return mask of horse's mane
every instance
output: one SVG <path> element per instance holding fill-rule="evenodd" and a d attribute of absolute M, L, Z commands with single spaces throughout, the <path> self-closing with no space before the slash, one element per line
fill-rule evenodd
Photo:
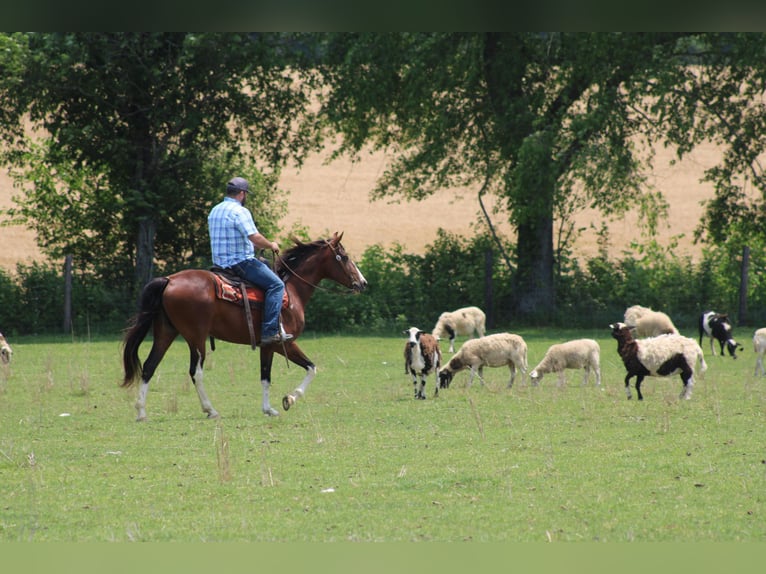
<path fill-rule="evenodd" d="M 293 236 L 291 238 L 295 245 L 287 250 L 276 259 L 275 270 L 279 277 L 284 280 L 290 269 L 294 269 L 299 266 L 319 249 L 327 244 L 327 240 L 321 239 L 309 243 L 305 243 Z"/>

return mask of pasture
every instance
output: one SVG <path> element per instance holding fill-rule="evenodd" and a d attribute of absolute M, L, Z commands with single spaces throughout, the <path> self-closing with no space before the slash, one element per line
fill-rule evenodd
<path fill-rule="evenodd" d="M 582 385 L 580 371 L 567 371 L 567 386 L 557 387 L 555 375 L 546 375 L 538 388 L 519 381 L 507 390 L 508 369 L 485 369 L 486 386 L 468 386 L 465 370 L 434 400 L 434 375 L 429 376 L 426 401 L 414 401 L 411 378 L 403 373 L 403 336 L 354 337 L 305 334 L 299 342 L 319 368 L 304 400 L 275 419 L 261 415 L 257 352 L 220 341 L 206 363 L 205 385 L 221 419 L 206 420 L 187 374 L 187 345 L 177 340 L 154 375 L 148 396 L 146 423 L 134 422 L 136 390 L 121 389 L 120 339 L 10 339 L 14 352 L 11 364 L 0 367 L 0 541 L 170 541 L 327 542 L 334 541 L 655 542 L 726 542 L 766 540 L 766 450 L 765 446 L 766 380 L 753 377 L 755 358 L 750 344 L 737 360 L 705 355 L 709 366 L 689 401 L 679 401 L 680 377 L 645 379 L 643 402 L 625 400 L 624 370 L 607 326 L 601 331 L 512 330 L 528 341 L 530 369 L 552 343 L 585 336 L 600 342 L 603 386 Z M 272 396 L 279 398 L 299 384 L 304 371 L 275 357 Z M 736 336 L 746 343 L 753 332 L 736 328 Z M 145 341 L 139 352 L 143 361 L 150 345 Z"/>

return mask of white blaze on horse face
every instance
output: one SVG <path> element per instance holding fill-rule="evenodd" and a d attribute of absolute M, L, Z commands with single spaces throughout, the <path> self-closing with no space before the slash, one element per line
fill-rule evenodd
<path fill-rule="evenodd" d="M 358 266 L 354 262 L 354 266 L 358 274 L 360 281 L 362 287 L 366 287 L 368 283 L 366 279 Z"/>

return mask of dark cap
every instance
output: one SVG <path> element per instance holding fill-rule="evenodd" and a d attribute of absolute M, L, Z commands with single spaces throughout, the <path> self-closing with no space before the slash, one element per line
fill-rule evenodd
<path fill-rule="evenodd" d="M 235 177 L 229 181 L 226 188 L 227 194 L 232 194 L 236 191 L 242 191 L 249 192 L 249 188 L 247 180 L 241 177 Z"/>

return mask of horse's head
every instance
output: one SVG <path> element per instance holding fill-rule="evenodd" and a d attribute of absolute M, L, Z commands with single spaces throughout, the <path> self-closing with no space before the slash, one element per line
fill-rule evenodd
<path fill-rule="evenodd" d="M 341 242 L 343 234 L 337 232 L 329 239 L 315 241 L 311 243 L 304 243 L 293 237 L 295 245 L 277 260 L 276 271 L 284 281 L 293 275 L 305 284 L 315 288 L 322 279 L 329 279 L 357 292 L 363 291 L 367 286 L 367 281 L 357 266 L 349 257 Z"/>
<path fill-rule="evenodd" d="M 332 253 L 337 265 L 328 264 L 328 278 L 329 278 L 357 292 L 363 291 L 367 286 L 367 281 L 359 268 L 350 258 L 341 242 L 343 232 L 339 233 L 335 232 L 331 238 L 327 240 L 327 244 Z"/>

